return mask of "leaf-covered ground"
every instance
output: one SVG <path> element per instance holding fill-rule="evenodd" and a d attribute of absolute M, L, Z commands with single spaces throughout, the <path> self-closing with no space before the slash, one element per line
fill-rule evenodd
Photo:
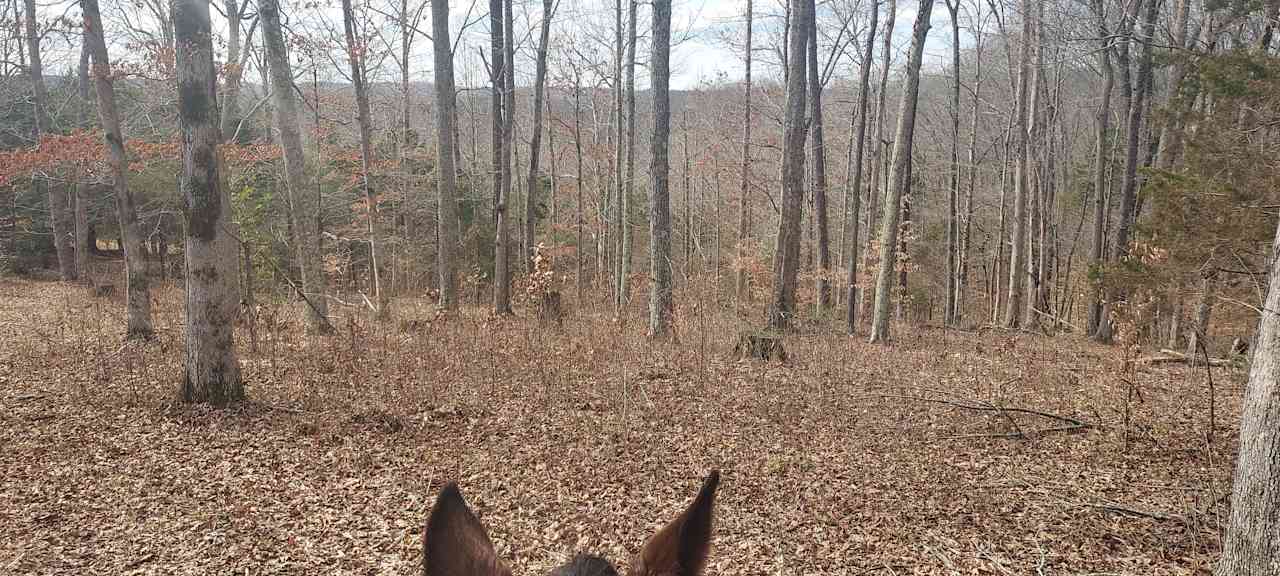
<path fill-rule="evenodd" d="M 334 337 L 308 339 L 288 312 L 265 307 L 252 334 L 246 325 L 238 333 L 251 403 L 222 412 L 176 403 L 182 351 L 181 290 L 170 286 L 157 293 L 157 340 L 144 344 L 121 344 L 122 303 L 88 296 L 84 288 L 7 280 L 0 287 L 0 574 L 414 574 L 420 560 L 420 529 L 433 497 L 445 482 L 456 479 L 516 575 L 543 574 L 578 550 L 595 551 L 623 565 L 645 538 L 686 504 L 709 468 L 723 470 L 709 574 L 1209 574 L 1225 518 L 1243 374 L 1215 367 L 1217 431 L 1207 442 L 1209 394 L 1204 369 L 1140 366 L 1134 378 L 1123 377 L 1116 351 L 1073 338 L 899 327 L 895 344 L 884 348 L 811 327 L 787 338 L 788 364 L 734 361 L 729 353 L 741 321 L 726 313 L 682 309 L 679 345 L 649 344 L 635 321 L 627 329 L 593 315 L 570 315 L 561 331 L 539 329 L 532 319 L 491 320 L 479 309 L 435 323 L 425 302 L 398 301 L 398 321 L 383 328 L 340 308 Z M 1087 423 L 1087 429 L 1042 432 L 1073 425 L 1067 420 L 1010 410 L 1028 409 Z"/>

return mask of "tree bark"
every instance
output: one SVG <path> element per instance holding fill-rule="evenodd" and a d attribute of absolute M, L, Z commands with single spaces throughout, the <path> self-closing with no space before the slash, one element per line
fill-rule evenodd
<path fill-rule="evenodd" d="M 367 230 L 370 253 L 370 268 L 376 305 L 375 316 L 380 320 L 386 320 L 390 314 L 388 296 L 381 277 L 382 257 L 379 244 L 379 211 L 375 192 L 370 181 L 370 171 L 373 163 L 372 134 L 373 129 L 364 70 L 364 54 L 368 48 L 358 34 L 354 11 L 351 0 L 342 0 L 343 19 L 348 59 L 357 108 L 357 121 L 359 133 L 361 160 L 361 180 L 366 202 Z"/>
<path fill-rule="evenodd" d="M 235 240 L 228 230 L 231 208 L 221 180 L 218 146 L 222 139 L 218 123 L 216 76 L 214 66 L 208 0 L 175 0 L 173 5 L 179 121 L 182 130 L 183 164 L 181 186 L 186 204 L 186 360 L 181 396 L 184 401 L 222 405 L 243 399 L 244 393 L 233 337 L 233 327 L 238 308 L 237 251 Z"/>
<path fill-rule="evenodd" d="M 753 34 L 754 15 L 753 10 L 753 0 L 746 0 L 745 49 L 745 70 L 743 99 L 744 100 L 739 208 L 735 291 L 736 299 L 739 303 L 751 301 L 750 278 L 747 263 L 750 258 L 751 230 L 751 210 L 750 205 L 751 169 L 752 88 Z"/>
<path fill-rule="evenodd" d="M 1091 5 L 1098 20 L 1098 56 L 1103 78 L 1100 103 L 1095 122 L 1094 176 L 1093 180 L 1094 194 L 1093 228 L 1090 249 L 1090 283 L 1101 272 L 1105 257 L 1105 211 L 1108 196 L 1104 193 L 1107 186 L 1107 160 L 1108 146 L 1107 141 L 1111 108 L 1111 98 L 1114 81 L 1114 70 L 1111 60 L 1110 35 L 1106 25 L 1104 4 L 1102 0 L 1092 0 Z M 1096 333 L 1102 320 L 1102 295 L 1095 285 L 1089 288 L 1091 295 L 1087 318 L 1087 334 L 1092 335 Z"/>
<path fill-rule="evenodd" d="M 76 172 L 74 216 L 75 220 L 75 234 L 74 253 L 77 276 L 81 282 L 92 283 L 89 258 L 92 251 L 89 245 L 89 209 L 91 201 L 91 188 L 85 177 L 84 171 L 79 168 Z M 87 42 L 82 42 L 77 78 L 79 128 L 86 129 L 91 122 L 92 106 L 90 99 L 90 81 L 89 77 L 90 53 Z"/>
<path fill-rule="evenodd" d="M 858 303 L 858 272 L 860 221 L 860 202 L 863 179 L 863 163 L 866 133 L 870 74 L 879 14 L 879 1 L 872 3 L 866 41 L 861 58 L 858 85 L 858 96 L 856 112 L 856 129 L 854 135 L 854 150 L 852 158 L 852 193 L 850 200 L 851 227 L 848 231 L 851 239 L 847 259 L 847 289 L 846 330 L 851 336 L 856 332 Z"/>
<path fill-rule="evenodd" d="M 510 154 L 507 150 L 507 128 L 505 108 L 510 105 L 505 89 L 505 73 L 506 63 L 504 46 L 506 42 L 504 29 L 503 0 L 490 0 L 490 26 L 491 44 L 490 65 L 492 93 L 491 97 L 492 151 L 495 223 L 496 227 L 495 239 L 494 292 L 494 309 L 497 314 L 510 314 L 510 276 L 508 268 L 509 242 L 508 222 Z"/>
<path fill-rule="evenodd" d="M 320 242 L 320 192 L 310 186 L 302 143 L 292 69 L 280 21 L 279 0 L 259 0 L 259 16 L 262 22 L 266 55 L 268 63 L 274 117 L 285 162 L 285 183 L 293 224 L 293 232 L 301 279 L 301 288 L 308 331 L 324 333 L 330 330 L 327 314 L 326 282 L 321 265 Z"/>
<path fill-rule="evenodd" d="M 549 45 L 551 20 L 554 15 L 555 5 L 554 0 L 543 0 L 543 17 L 540 27 L 539 43 L 537 50 L 533 110 L 533 121 L 530 148 L 529 170 L 527 180 L 527 198 L 525 206 L 525 237 L 523 243 L 526 249 L 524 256 L 526 270 L 533 272 L 533 250 L 535 239 L 538 174 L 541 151 L 541 142 L 543 123 L 543 107 L 547 67 L 547 54 Z M 554 206 L 554 190 L 550 205 Z"/>
<path fill-rule="evenodd" d="M 224 9 L 227 22 L 227 53 L 225 67 L 224 90 L 221 104 L 220 133 L 223 138 L 231 138 L 235 133 L 236 127 L 240 121 L 239 98 L 242 70 L 240 66 L 241 40 L 240 26 L 242 17 L 241 7 L 238 0 L 224 0 Z"/>
<path fill-rule="evenodd" d="M 1034 30 L 1031 0 L 1024 0 L 1022 34 L 1019 45 L 1018 68 L 1018 77 L 1015 96 L 1015 126 L 1013 131 L 1017 153 L 1014 170 L 1015 190 L 1013 214 L 1013 234 L 1011 245 L 1007 298 L 1004 323 L 1007 328 L 1017 328 L 1021 324 L 1024 292 L 1022 277 L 1025 273 L 1027 257 L 1027 211 L 1030 153 L 1031 144 L 1029 136 L 1030 125 L 1028 121 L 1029 77 L 1032 72 L 1030 62 Z"/>
<path fill-rule="evenodd" d="M 900 207 L 905 192 L 909 189 L 911 175 L 910 168 L 923 50 L 929 27 L 933 0 L 921 0 L 913 30 L 913 38 L 906 69 L 906 79 L 899 107 L 899 118 L 894 145 L 892 170 L 881 223 L 880 237 L 881 253 L 876 285 L 875 306 L 870 342 L 888 342 L 890 336 L 889 307 L 892 299 L 892 283 L 896 266 L 896 251 L 899 239 Z"/>
<path fill-rule="evenodd" d="M 817 22 L 814 11 L 810 11 L 807 24 L 809 39 L 807 50 L 810 118 L 809 123 L 810 153 L 812 165 L 813 219 L 815 219 L 818 262 L 818 271 L 816 283 L 816 309 L 819 314 L 831 306 L 831 260 L 830 255 L 825 146 L 823 124 L 822 95 L 823 89 L 818 62 Z"/>
<path fill-rule="evenodd" d="M 654 106 L 654 128 L 651 153 L 651 204 L 650 208 L 651 244 L 651 290 L 649 328 L 649 337 L 666 337 L 672 330 L 672 297 L 671 232 L 669 186 L 669 167 L 670 107 L 669 94 L 671 26 L 671 0 L 653 0 L 653 28 L 651 65 Z"/>
<path fill-rule="evenodd" d="M 787 44 L 786 95 L 781 175 L 782 187 L 782 203 L 773 264 L 773 286 L 771 299 L 767 313 L 767 322 L 770 329 L 782 331 L 788 328 L 796 312 L 796 284 L 800 261 L 801 217 L 804 193 L 804 147 L 806 136 L 805 124 L 807 76 L 807 44 L 809 40 L 808 20 L 814 9 L 814 0 L 792 0 L 790 12 L 789 36 Z"/>
<path fill-rule="evenodd" d="M 128 164 L 123 136 L 116 106 L 112 74 L 97 0 L 81 0 L 84 20 L 85 40 L 91 50 L 98 107 L 109 153 L 109 162 L 114 181 L 117 213 L 126 263 L 126 279 L 127 339 L 149 339 L 153 334 L 150 306 L 149 283 L 146 273 L 145 251 L 134 202 L 128 183 Z"/>
<path fill-rule="evenodd" d="M 869 268 L 872 262 L 873 254 L 877 253 L 877 236 L 872 229 L 879 215 L 879 207 L 884 194 L 881 191 L 881 180 L 888 180 L 887 175 L 882 174 L 886 165 L 885 151 L 889 148 L 884 139 L 885 130 L 887 99 L 887 84 L 892 56 L 892 38 L 895 26 L 897 0 L 888 0 L 888 9 L 882 39 L 882 65 L 876 98 L 877 102 L 875 121 L 876 125 L 872 142 L 871 167 L 871 180 L 867 195 L 866 225 L 868 229 L 865 252 L 866 264 Z M 859 295 L 859 306 L 867 296 L 865 288 Z M 870 296 L 874 298 L 874 289 Z"/>
<path fill-rule="evenodd" d="M 1212 311 L 1216 301 L 1218 285 L 1216 270 L 1210 268 L 1201 279 L 1201 290 L 1193 318 L 1194 323 L 1188 337 L 1186 352 L 1189 364 L 1196 365 L 1200 358 L 1201 348 L 1205 348 L 1207 356 L 1208 342 L 1207 338 Z M 1214 266 L 1211 261 L 1208 266 Z"/>
<path fill-rule="evenodd" d="M 959 191 L 960 170 L 959 161 L 960 93 L 960 36 L 958 18 L 959 0 L 946 0 L 945 5 L 950 15 L 953 44 L 952 51 L 953 80 L 951 94 L 952 100 L 950 156 L 948 200 L 948 214 L 946 224 L 947 243 L 945 261 L 946 268 L 944 310 L 944 325 L 953 326 L 957 323 L 958 269 L 958 244 L 959 228 L 957 202 Z"/>
<path fill-rule="evenodd" d="M 72 240 L 72 225 L 69 221 L 69 207 L 66 187 L 54 184 L 41 175 L 32 175 L 32 186 L 45 189 L 61 279 L 65 281 L 75 281 L 77 276 Z M 36 21 L 36 0 L 24 0 L 26 15 L 24 22 L 26 41 L 28 49 L 28 69 L 32 85 L 32 100 L 36 143 L 52 130 L 48 113 L 49 97 L 42 66 L 41 36 Z"/>
<path fill-rule="evenodd" d="M 457 264 L 457 248 L 459 241 L 456 196 L 457 192 L 455 154 L 456 142 L 454 138 L 457 122 L 454 94 L 455 88 L 448 4 L 447 0 L 431 0 L 433 29 L 435 97 L 437 112 L 437 127 L 436 125 L 439 205 L 437 210 L 438 242 L 437 264 L 440 284 L 439 307 L 449 311 L 457 310 L 459 303 L 459 280 Z"/>
<path fill-rule="evenodd" d="M 1280 427 L 1280 315 L 1275 311 L 1280 310 L 1280 227 L 1278 225 L 1270 257 L 1269 287 L 1262 311 L 1244 399 L 1239 437 L 1240 442 L 1231 498 L 1231 511 L 1222 556 L 1214 572 L 1215 576 L 1274 576 L 1280 573 L 1280 436 L 1276 432 Z"/>
<path fill-rule="evenodd" d="M 625 135 L 625 168 L 620 170 L 619 203 L 620 218 L 619 223 L 620 248 L 618 255 L 618 273 L 616 279 L 616 300 L 615 305 L 619 311 L 624 310 L 629 299 L 629 282 L 633 252 L 633 229 L 630 219 L 632 209 L 630 200 L 634 190 L 635 144 L 635 110 L 636 106 L 635 87 L 636 48 L 637 40 L 637 0 L 628 0 L 628 25 L 625 64 L 625 116 L 626 120 Z"/>

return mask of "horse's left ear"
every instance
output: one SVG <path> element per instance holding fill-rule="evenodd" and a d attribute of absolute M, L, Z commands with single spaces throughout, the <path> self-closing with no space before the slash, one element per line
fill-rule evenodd
<path fill-rule="evenodd" d="M 710 547 L 715 494 L 719 483 L 719 471 L 712 471 L 703 484 L 696 498 L 680 515 L 650 537 L 632 563 L 630 574 L 634 576 L 699 576 L 706 565 Z"/>
<path fill-rule="evenodd" d="M 423 576 L 509 576 L 510 572 L 497 556 L 482 524 L 467 506 L 456 483 L 449 483 L 438 497 L 426 524 L 423 539 Z"/>

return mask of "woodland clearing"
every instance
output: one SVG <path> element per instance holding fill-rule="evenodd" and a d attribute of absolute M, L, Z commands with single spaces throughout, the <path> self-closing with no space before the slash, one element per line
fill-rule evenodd
<path fill-rule="evenodd" d="M 122 344 L 120 304 L 69 284 L 0 279 L 0 569 L 8 574 L 417 574 L 421 557 L 421 526 L 437 491 L 456 479 L 514 574 L 542 574 L 581 549 L 624 563 L 649 534 L 684 506 L 708 468 L 722 469 L 709 574 L 1208 574 L 1222 547 L 1244 375 L 1234 367 L 1214 368 L 1217 426 L 1210 441 L 1205 369 L 1175 364 L 1140 366 L 1126 377 L 1118 347 L 1099 347 L 1080 338 L 988 330 L 972 333 L 902 325 L 890 347 L 811 328 L 787 335 L 787 363 L 732 360 L 732 335 L 746 324 L 730 311 L 691 310 L 676 316 L 680 345 L 652 344 L 637 321 L 623 329 L 606 316 L 575 312 L 554 332 L 530 317 L 495 319 L 476 306 L 440 321 L 426 300 L 397 300 L 398 322 L 382 324 L 339 310 L 333 337 L 308 338 L 284 308 L 261 309 L 254 334 L 244 325 L 236 333 L 250 402 L 224 411 L 181 404 L 174 395 L 182 372 L 182 288 L 168 283 L 155 292 L 155 340 Z"/>

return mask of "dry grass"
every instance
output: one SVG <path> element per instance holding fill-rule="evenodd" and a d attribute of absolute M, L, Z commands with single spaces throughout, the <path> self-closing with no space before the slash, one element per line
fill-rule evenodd
<path fill-rule="evenodd" d="M 244 373 L 253 402 L 222 412 L 175 403 L 182 351 L 181 291 L 169 286 L 158 293 L 156 342 L 120 345 L 120 303 L 90 298 L 78 287 L 9 280 L 0 286 L 0 574 L 413 574 L 420 559 L 419 528 L 440 485 L 456 478 L 516 574 L 542 574 L 581 548 L 621 561 L 692 496 L 707 468 L 724 470 L 710 574 L 1208 574 L 1225 508 L 1217 499 L 1229 486 L 1242 374 L 1217 370 L 1219 428 L 1215 447 L 1204 442 L 1207 410 L 1203 373 L 1172 366 L 1139 370 L 1129 445 L 1121 426 L 1126 387 L 1116 376 L 1115 351 L 1071 339 L 899 327 L 897 344 L 883 348 L 812 326 L 785 340 L 792 359 L 785 365 L 729 361 L 733 338 L 745 322 L 704 304 L 681 309 L 679 346 L 647 343 L 638 320 L 623 329 L 599 315 L 569 315 L 561 332 L 540 331 L 532 318 L 493 320 L 478 310 L 432 324 L 428 305 L 411 299 L 397 302 L 401 323 L 380 328 L 359 317 L 338 317 L 339 334 L 308 340 L 290 313 L 268 308 L 257 325 L 257 352 L 250 352 L 249 330 L 240 330 Z M 1095 427 L 1073 432 L 1036 433 L 1064 423 L 1028 414 L 961 408 L 941 401 L 1039 410 L 1087 421 Z"/>

